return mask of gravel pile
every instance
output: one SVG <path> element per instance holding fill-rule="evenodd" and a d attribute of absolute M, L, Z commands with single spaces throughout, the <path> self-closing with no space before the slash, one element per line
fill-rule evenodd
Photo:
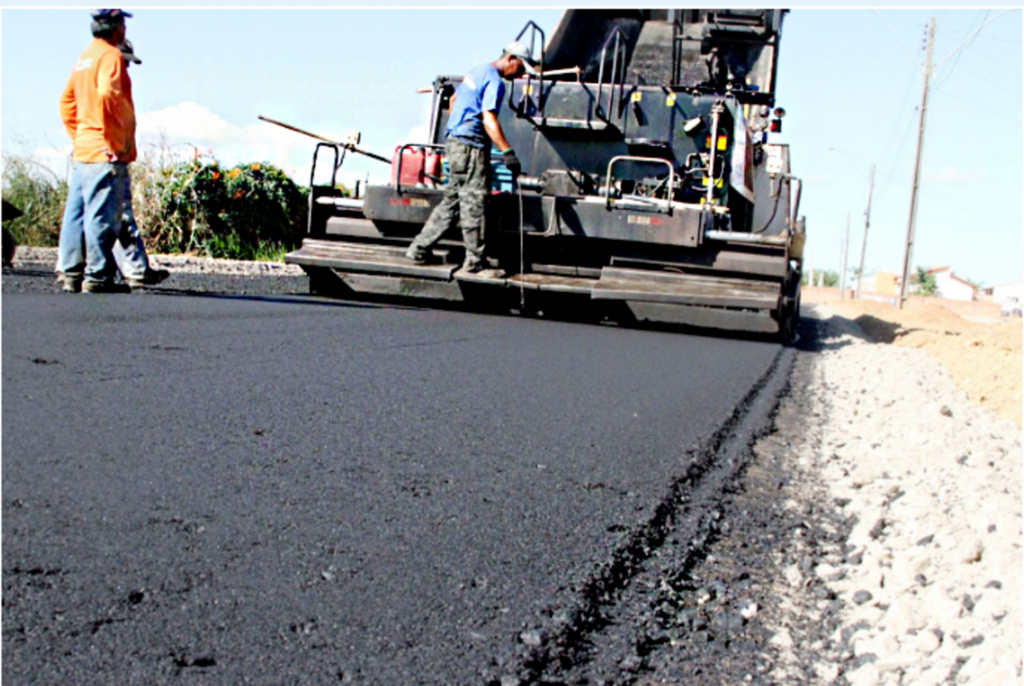
<path fill-rule="evenodd" d="M 1016 426 L 971 403 L 925 351 L 871 343 L 851 321 L 834 316 L 823 323 L 816 356 L 805 356 L 794 375 L 793 391 L 779 410 L 783 417 L 795 407 L 807 416 L 804 428 L 785 423 L 755 448 L 755 454 L 789 464 L 799 484 L 788 493 L 787 509 L 792 512 L 824 511 L 814 524 L 819 534 L 808 539 L 807 528 L 795 526 L 775 557 L 778 568 L 769 618 L 775 659 L 771 680 L 860 684 L 1004 684 L 1021 682 L 1021 540 L 1021 432 Z"/>

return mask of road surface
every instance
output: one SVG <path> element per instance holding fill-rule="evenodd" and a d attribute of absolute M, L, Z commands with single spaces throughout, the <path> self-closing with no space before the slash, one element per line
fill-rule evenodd
<path fill-rule="evenodd" d="M 781 375 L 783 349 L 771 343 L 307 297 L 303 279 L 258 280 L 176 275 L 161 289 L 134 295 L 66 295 L 56 293 L 47 275 L 26 270 L 3 275 L 3 679 L 10 683 L 280 683 L 471 684 L 529 679 L 562 659 L 589 660 L 578 648 L 601 623 L 594 613 L 633 573 L 627 558 L 641 560 L 663 544 L 665 522 L 700 516 L 674 512 L 717 448 L 716 432 L 736 424 L 735 408 L 771 374 Z"/>

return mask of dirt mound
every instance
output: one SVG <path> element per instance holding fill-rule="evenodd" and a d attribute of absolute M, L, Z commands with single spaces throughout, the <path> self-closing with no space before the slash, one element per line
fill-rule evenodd
<path fill-rule="evenodd" d="M 824 304 L 832 311 L 855 322 L 875 341 L 926 350 L 945 367 L 960 388 L 974 401 L 1008 419 L 1022 425 L 1022 325 L 1020 319 L 1007 319 L 998 317 L 998 307 L 988 303 L 948 303 L 935 299 L 910 301 L 903 310 L 885 303 L 863 300 L 832 301 Z"/>

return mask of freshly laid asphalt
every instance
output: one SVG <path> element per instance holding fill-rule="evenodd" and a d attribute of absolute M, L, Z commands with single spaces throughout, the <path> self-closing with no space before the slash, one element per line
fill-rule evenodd
<path fill-rule="evenodd" d="M 66 295 L 5 287 L 2 301 L 3 681 L 12 684 L 300 683 L 482 684 L 514 666 L 500 663 L 523 634 L 568 601 L 658 504 L 687 465 L 686 449 L 708 439 L 768 369 L 780 348 L 765 342 L 275 294 L 242 295 L 238 288 L 203 295 L 197 285 L 176 292 L 174 276 L 163 290 L 139 295 Z"/>

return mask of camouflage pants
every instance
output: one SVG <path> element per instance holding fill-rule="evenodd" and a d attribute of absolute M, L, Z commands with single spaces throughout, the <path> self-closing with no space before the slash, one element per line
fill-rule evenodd
<path fill-rule="evenodd" d="M 472 267 L 484 259 L 485 242 L 484 229 L 485 202 L 490 189 L 490 168 L 488 151 L 470 146 L 455 138 L 449 138 L 446 144 L 446 153 L 449 165 L 449 181 L 440 204 L 434 209 L 423 228 L 413 241 L 410 251 L 422 255 L 438 242 L 448 230 L 458 224 L 461 229 L 466 252 L 464 266 Z"/>

